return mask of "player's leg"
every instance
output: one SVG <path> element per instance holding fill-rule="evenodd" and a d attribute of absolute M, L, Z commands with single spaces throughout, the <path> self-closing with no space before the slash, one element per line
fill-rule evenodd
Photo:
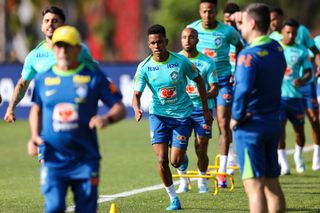
<path fill-rule="evenodd" d="M 278 146 L 278 151 L 277 149 L 278 157 L 278 162 L 280 166 L 281 170 L 281 175 L 289 175 L 290 173 L 290 168 L 287 156 L 286 149 L 286 127 L 288 114 L 287 113 L 287 107 L 289 104 L 287 100 L 282 99 L 281 101 L 280 110 L 279 115 L 280 113 L 281 130 L 281 134 Z"/>
<path fill-rule="evenodd" d="M 243 180 L 243 182 L 248 199 L 249 203 L 249 208 L 251 213 L 267 213 L 268 211 L 267 204 L 267 200 L 264 192 L 265 184 L 264 178 L 255 178 L 251 179 Z"/>
<path fill-rule="evenodd" d="M 207 154 L 208 146 L 209 139 L 212 137 L 212 127 L 206 125 L 202 112 L 202 110 L 194 110 L 192 117 L 195 122 L 194 121 L 195 137 L 195 149 L 198 161 L 197 160 L 198 171 L 199 175 L 206 175 L 208 170 L 209 158 Z M 205 178 L 199 178 L 198 181 L 198 189 L 199 193 L 204 193 L 208 192 L 208 180 Z"/>
<path fill-rule="evenodd" d="M 266 178 L 265 181 L 265 190 L 264 190 L 267 201 L 268 211 L 270 213 L 280 213 L 285 212 L 285 200 L 284 195 L 281 188 L 278 178 Z"/>
<path fill-rule="evenodd" d="M 225 173 L 227 169 L 227 160 L 229 145 L 230 140 L 231 136 L 231 131 L 229 127 L 230 123 L 231 113 L 231 106 L 217 106 L 217 119 L 220 132 L 219 141 L 219 151 L 220 155 L 219 172 Z M 219 187 L 223 187 L 221 188 L 227 187 L 226 178 L 225 176 L 218 176 L 218 183 Z"/>
<path fill-rule="evenodd" d="M 294 159 L 296 167 L 296 172 L 301 173 L 305 171 L 305 167 L 302 156 L 302 150 L 305 144 L 305 140 L 304 121 L 304 104 L 303 99 L 293 99 L 290 104 L 290 113 L 288 113 L 288 117 L 291 122 L 293 126 L 294 131 L 296 135 L 296 142 L 294 155 Z"/>
<path fill-rule="evenodd" d="M 219 130 L 220 130 L 219 143 L 220 150 L 219 151 L 220 155 L 219 170 L 217 171 L 221 172 L 226 173 L 227 169 L 228 155 L 229 145 L 232 140 L 232 133 L 230 129 L 231 110 L 232 106 L 232 99 L 233 93 L 231 84 L 227 84 L 220 86 L 220 78 L 219 80 L 219 93 L 217 97 L 217 119 Z M 221 175 L 219 176 L 218 177 L 218 187 L 223 188 L 227 187 L 226 177 Z M 225 79 L 229 79 L 229 76 L 228 78 Z"/>
<path fill-rule="evenodd" d="M 169 163 L 169 142 L 172 135 L 172 130 L 168 126 L 168 119 L 170 122 L 170 118 L 154 115 L 150 115 L 149 118 L 151 141 L 153 149 L 156 155 L 158 167 L 158 172 L 161 179 L 169 196 L 170 200 L 170 204 L 167 210 L 176 210 L 181 208 L 180 202 L 176 194 L 172 179 L 172 174 L 170 170 Z"/>
<path fill-rule="evenodd" d="M 50 177 L 48 175 L 46 167 L 43 167 L 41 171 L 41 190 L 44 197 L 45 203 L 45 212 L 48 213 L 64 213 L 66 208 L 65 199 L 65 198 L 67 191 L 68 185 L 68 181 Z"/>
<path fill-rule="evenodd" d="M 71 183 L 72 190 L 74 194 L 75 208 L 75 212 L 80 213 L 85 213 L 90 212 L 94 213 L 97 212 L 98 189 L 99 177 L 95 175 L 95 176 L 89 179 L 75 180 L 74 179 Z"/>

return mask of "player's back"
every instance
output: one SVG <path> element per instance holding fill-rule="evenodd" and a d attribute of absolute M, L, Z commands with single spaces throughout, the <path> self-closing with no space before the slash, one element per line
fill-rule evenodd
<path fill-rule="evenodd" d="M 244 81 L 239 81 L 248 84 L 252 84 L 251 87 L 250 97 L 248 101 L 248 111 L 253 114 L 261 115 L 273 113 L 277 113 L 279 109 L 281 96 L 281 86 L 286 66 L 286 62 L 284 57 L 283 50 L 277 42 L 268 38 L 264 38 L 266 39 L 264 43 L 255 45 L 251 45 L 240 53 L 238 60 L 238 64 L 236 72 L 236 78 L 249 78 Z M 253 82 L 250 82 L 250 75 L 255 77 Z M 239 69 L 243 71 L 238 73 Z M 242 75 L 248 75 L 246 76 L 240 76 Z M 246 87 L 248 86 L 244 85 L 242 86 Z"/>

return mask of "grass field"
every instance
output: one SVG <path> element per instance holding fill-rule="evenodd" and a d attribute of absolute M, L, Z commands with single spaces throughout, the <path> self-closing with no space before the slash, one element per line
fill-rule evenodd
<path fill-rule="evenodd" d="M 148 121 L 137 123 L 132 120 L 127 120 L 99 132 L 101 153 L 103 157 L 102 161 L 100 195 L 110 195 L 160 184 L 156 166 L 156 160 L 149 141 Z M 0 138 L 0 212 L 8 213 L 27 212 L 34 213 L 43 211 L 43 199 L 40 192 L 39 181 L 39 164 L 36 159 L 26 156 L 26 142 L 29 137 L 27 121 L 19 121 L 12 125 L 0 122 L 1 133 Z M 286 198 L 288 212 L 320 212 L 320 172 L 311 171 L 312 152 L 304 154 L 307 171 L 303 174 L 296 174 L 291 154 L 290 159 L 292 175 L 280 178 Z M 217 196 L 212 196 L 213 184 L 211 183 L 210 194 L 197 194 L 195 181 L 193 184 L 194 188 L 191 192 L 180 196 L 183 208 L 180 212 L 248 212 L 247 199 L 238 174 L 235 174 L 236 189 L 232 192 L 221 190 Z M 111 203 L 116 203 L 119 213 L 164 212 L 169 202 L 168 197 L 164 189 L 160 189 L 127 197 L 118 198 L 112 201 L 99 204 L 99 212 L 109 212 Z M 213 158 L 217 152 L 217 130 L 215 129 L 213 138 L 210 143 L 210 162 L 213 163 Z M 196 169 L 196 164 L 193 143 L 190 143 L 189 149 L 190 163 L 190 169 Z M 287 136 L 288 149 L 294 147 L 294 140 L 291 126 L 289 126 Z M 309 127 L 307 124 L 307 145 L 311 144 Z M 67 200 L 68 206 L 72 206 L 72 197 L 70 192 Z"/>

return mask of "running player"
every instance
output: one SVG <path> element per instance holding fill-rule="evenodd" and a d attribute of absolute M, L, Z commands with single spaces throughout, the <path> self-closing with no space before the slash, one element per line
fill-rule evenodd
<path fill-rule="evenodd" d="M 220 132 L 219 142 L 220 146 L 220 161 L 219 172 L 225 173 L 227 169 L 227 160 L 229 145 L 232 140 L 231 130 L 229 126 L 231 115 L 231 109 L 233 93 L 232 88 L 233 77 L 231 72 L 231 68 L 229 56 L 230 45 L 236 46 L 237 52 L 242 48 L 238 33 L 234 28 L 216 20 L 217 12 L 217 0 L 201 0 L 200 7 L 200 15 L 201 19 L 194 22 L 187 26 L 198 31 L 199 37 L 199 42 L 197 46 L 197 50 L 212 58 L 216 62 L 217 73 L 219 81 L 219 93 L 216 100 L 217 108 L 217 120 Z M 219 187 L 227 187 L 226 176 L 218 176 Z"/>
<path fill-rule="evenodd" d="M 159 174 L 170 198 L 171 202 L 166 210 L 174 210 L 181 209 L 180 201 L 176 194 L 169 165 L 169 159 L 168 155 L 170 154 L 170 161 L 171 165 L 177 168 L 183 163 L 185 153 L 188 145 L 188 141 L 191 131 L 191 115 L 193 108 L 192 102 L 186 91 L 187 81 L 187 77 L 197 83 L 197 87 L 201 98 L 204 119 L 207 126 L 211 126 L 212 120 L 211 114 L 208 108 L 205 85 L 196 67 L 184 56 L 168 51 L 166 46 L 168 42 L 166 35 L 165 28 L 160 25 L 153 25 L 148 30 L 148 44 L 152 54 L 139 64 L 134 80 L 134 92 L 132 104 L 135 114 L 136 121 L 140 121 L 142 117 L 142 111 L 140 107 L 140 99 L 146 85 L 150 88 L 153 94 L 149 110 L 150 132 L 152 146 L 157 158 Z"/>
<path fill-rule="evenodd" d="M 90 69 L 78 61 L 78 57 L 81 51 L 80 37 L 79 33 L 74 27 L 68 26 L 63 26 L 56 29 L 52 38 L 53 50 L 56 57 L 56 65 L 46 72 L 39 74 L 36 78 L 35 87 L 32 99 L 34 103 L 30 113 L 32 120 L 31 126 L 32 139 L 39 144 L 44 143 L 46 148 L 44 153 L 44 162 L 41 169 L 41 188 L 45 201 L 45 212 L 65 212 L 66 208 L 65 199 L 68 189 L 70 186 L 74 194 L 75 208 L 75 212 L 97 212 L 97 207 L 100 157 L 97 138 L 96 129 L 104 128 L 124 118 L 126 113 L 125 108 L 121 100 L 122 96 L 107 79 L 105 75 L 97 69 Z M 96 115 L 98 107 L 98 100 L 101 100 L 110 110 L 104 115 Z M 42 126 L 40 134 L 39 123 Z"/>
<path fill-rule="evenodd" d="M 264 4 L 258 3 L 254 3 L 247 6 L 242 15 L 242 24 L 241 29 L 242 35 L 249 45 L 239 54 L 235 74 L 235 84 L 234 101 L 232 111 L 232 118 L 230 125 L 234 132 L 234 140 L 237 156 L 240 164 L 241 176 L 249 202 L 249 206 L 250 212 L 285 212 L 285 203 L 284 196 L 279 181 L 280 167 L 279 169 L 277 154 L 277 147 L 281 133 L 280 129 L 279 112 L 281 97 L 281 86 L 286 64 L 282 48 L 278 43 L 267 36 L 270 20 L 270 13 L 268 7 Z"/>
<path fill-rule="evenodd" d="M 218 93 L 218 81 L 215 64 L 213 60 L 207 56 L 197 51 L 196 46 L 198 42 L 198 35 L 197 31 L 191 28 L 185 28 L 181 34 L 181 42 L 183 50 L 180 53 L 188 58 L 198 69 L 204 81 L 207 91 L 207 98 L 211 99 L 216 97 Z M 193 103 L 194 108 L 191 116 L 192 122 L 192 127 L 195 133 L 195 149 L 198 159 L 198 163 L 197 161 L 199 175 L 206 175 L 208 167 L 209 161 L 207 153 L 208 143 L 212 133 L 211 126 L 207 126 L 204 120 L 201 100 L 196 83 L 188 78 L 187 92 Z M 199 193 L 204 193 L 208 192 L 208 188 L 207 179 L 203 178 L 198 178 L 198 189 Z M 188 191 L 188 182 L 187 178 L 180 178 L 180 184 L 177 193 L 183 193 Z M 186 174 L 188 166 L 188 158 L 186 153 L 184 162 L 178 169 L 178 174 Z M 215 106 L 213 101 L 208 101 L 208 107 L 211 113 Z"/>
<path fill-rule="evenodd" d="M 294 155 L 294 159 L 296 166 L 296 170 L 299 174 L 305 171 L 305 166 L 302 157 L 302 150 L 305 143 L 304 120 L 304 104 L 303 95 L 299 89 L 303 84 L 307 83 L 311 76 L 312 68 L 311 62 L 308 59 L 308 50 L 301 45 L 296 44 L 295 40 L 299 26 L 299 23 L 293 19 L 287 19 L 283 24 L 281 32 L 283 37 L 280 42 L 280 43 L 284 50 L 287 66 L 284 78 L 282 84 L 281 104 L 280 111 L 280 117 L 282 124 L 282 135 L 278 149 L 278 156 L 281 169 L 281 175 L 285 175 L 290 174 L 290 168 L 287 159 L 285 149 L 285 127 L 287 119 L 292 123 L 296 136 L 296 146 Z M 303 77 L 300 77 L 300 69 L 303 69 Z"/>
<path fill-rule="evenodd" d="M 4 120 L 9 123 L 15 122 L 16 118 L 14 110 L 17 104 L 22 100 L 31 81 L 37 73 L 41 73 L 46 71 L 50 69 L 52 65 L 56 64 L 56 60 L 52 50 L 53 46 L 52 41 L 52 36 L 55 29 L 65 24 L 65 15 L 62 9 L 54 6 L 46 7 L 42 12 L 43 20 L 42 18 L 41 30 L 45 37 L 45 40 L 39 43 L 38 46 L 29 53 L 26 58 L 21 75 L 21 77 L 15 87 L 13 95 L 5 113 Z M 85 45 L 81 43 L 82 50 L 79 56 L 79 60 L 84 63 L 88 66 L 94 66 L 95 64 L 91 56 L 89 51 Z"/>

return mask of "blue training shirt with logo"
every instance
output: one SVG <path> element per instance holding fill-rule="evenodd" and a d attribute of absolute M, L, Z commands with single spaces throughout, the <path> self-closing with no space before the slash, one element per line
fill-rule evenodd
<path fill-rule="evenodd" d="M 78 172 L 72 173 L 75 176 L 85 174 L 86 168 L 91 164 L 97 165 L 100 158 L 96 130 L 89 128 L 89 122 L 91 118 L 97 114 L 98 102 L 100 100 L 109 108 L 122 99 L 122 96 L 113 83 L 109 81 L 101 71 L 97 70 L 93 71 L 81 64 L 77 69 L 66 72 L 59 71 L 55 66 L 48 71 L 37 75 L 35 82 L 35 87 L 32 100 L 36 104 L 42 109 L 42 126 L 41 137 L 45 143 L 44 159 L 46 167 L 58 169 L 65 172 L 74 172 L 73 168 L 78 168 Z"/>
<path fill-rule="evenodd" d="M 277 117 L 279 111 L 281 96 L 281 86 L 286 66 L 286 63 L 282 48 L 279 43 L 266 36 L 262 36 L 257 38 L 246 48 L 241 51 L 238 57 L 235 75 L 235 81 L 234 100 L 232 110 L 232 115 L 234 119 L 240 121 L 246 117 L 247 113 L 249 113 L 255 116 Z"/>

